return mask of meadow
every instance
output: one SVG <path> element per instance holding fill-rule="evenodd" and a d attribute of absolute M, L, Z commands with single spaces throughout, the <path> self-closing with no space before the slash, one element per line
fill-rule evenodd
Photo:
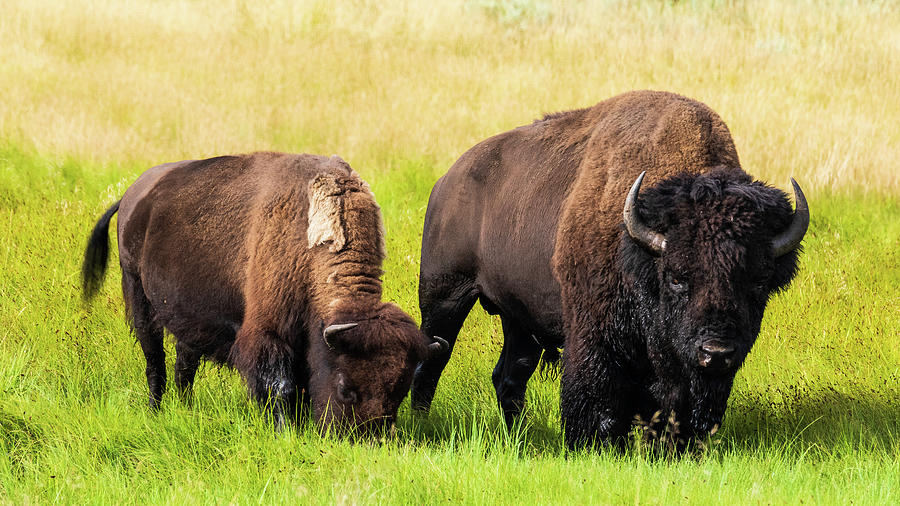
<path fill-rule="evenodd" d="M 731 503 L 900 504 L 900 99 L 900 7 L 890 1 L 582 1 L 501 0 L 296 2 L 277 0 L 260 5 L 238 0 L 7 0 L 0 18 L 0 503 L 340 503 L 614 504 Z M 383 211 L 388 237 L 384 295 L 418 318 L 416 289 L 422 221 L 430 188 L 462 152 L 481 140 L 554 111 L 588 106 L 625 90 L 670 90 L 706 102 L 731 128 L 745 171 L 785 189 L 793 175 L 808 195 L 812 218 L 797 279 L 770 302 L 758 341 L 736 380 L 723 426 L 699 455 L 660 458 L 636 439 L 625 452 L 565 452 L 559 420 L 557 377 L 535 375 L 529 386 L 525 419 L 509 432 L 500 418 L 489 377 L 503 340 L 499 320 L 477 308 L 467 321 L 427 419 L 402 406 L 396 436 L 357 443 L 318 433 L 311 423 L 278 434 L 247 396 L 236 372 L 205 364 L 198 373 L 193 404 L 168 393 L 158 414 L 148 411 L 143 357 L 125 322 L 115 255 L 102 292 L 90 306 L 80 301 L 79 268 L 87 235 L 98 217 L 144 169 L 162 162 L 260 150 L 339 154 L 370 182 Z M 167 345 L 170 378 L 174 346 Z"/>

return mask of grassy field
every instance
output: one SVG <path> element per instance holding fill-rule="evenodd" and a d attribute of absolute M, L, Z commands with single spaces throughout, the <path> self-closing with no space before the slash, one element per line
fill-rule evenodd
<path fill-rule="evenodd" d="M 900 502 L 900 113 L 900 9 L 892 2 L 585 1 L 487 0 L 461 2 L 268 2 L 265 8 L 243 1 L 8 0 L 0 24 L 0 503 L 262 503 L 296 501 L 307 503 L 778 503 L 895 504 Z M 737 378 L 723 427 L 702 455 L 677 459 L 655 458 L 638 443 L 624 453 L 564 452 L 559 423 L 557 379 L 536 377 L 530 382 L 526 422 L 506 432 L 496 408 L 489 376 L 502 338 L 499 321 L 477 309 L 467 322 L 428 419 L 401 408 L 397 436 L 384 442 L 353 443 L 317 434 L 310 424 L 278 434 L 248 399 L 236 372 L 203 365 L 192 406 L 166 395 L 160 414 L 147 411 L 143 358 L 125 323 L 116 269 L 91 307 L 81 304 L 78 275 L 83 248 L 92 224 L 142 170 L 159 162 L 265 149 L 341 155 L 373 185 L 388 227 L 385 295 L 415 316 L 419 243 L 427 195 L 433 183 L 461 153 L 479 140 L 550 112 L 586 106 L 625 90 L 643 88 L 673 90 L 706 102 L 728 122 L 746 170 L 785 189 L 794 175 L 810 197 L 812 220 L 798 277 L 769 307 L 758 343 Z"/>

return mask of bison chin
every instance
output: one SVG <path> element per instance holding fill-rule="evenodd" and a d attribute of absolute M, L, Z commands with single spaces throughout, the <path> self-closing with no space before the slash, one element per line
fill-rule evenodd
<path fill-rule="evenodd" d="M 720 375 L 713 377 L 702 375 L 694 375 L 689 384 L 689 395 L 690 415 L 683 429 L 683 435 L 687 437 L 703 436 L 708 434 L 721 425 L 727 407 L 727 403 L 733 383 L 734 373 L 726 375 Z"/>
<path fill-rule="evenodd" d="M 321 416 L 317 416 L 319 429 L 323 433 L 328 433 L 351 439 L 364 438 L 378 438 L 394 432 L 396 418 L 391 416 L 371 417 L 356 417 L 352 407 L 342 407 L 338 405 L 330 405 L 322 412 Z"/>

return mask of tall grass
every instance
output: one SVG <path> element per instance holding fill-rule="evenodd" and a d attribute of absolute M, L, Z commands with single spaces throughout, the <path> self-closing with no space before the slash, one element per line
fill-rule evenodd
<path fill-rule="evenodd" d="M 275 2 L 7 0 L 0 25 L 0 503 L 408 502 L 539 503 L 897 503 L 900 499 L 900 216 L 898 68 L 900 9 L 888 2 L 578 2 L 487 0 L 467 2 Z M 147 411 L 143 360 L 124 320 L 117 268 L 89 308 L 79 301 L 78 272 L 85 239 L 97 217 L 143 169 L 157 162 L 263 149 L 342 155 L 371 182 L 383 210 L 388 234 L 385 295 L 417 317 L 416 279 L 424 207 L 433 181 L 468 147 L 491 134 L 528 122 L 544 112 L 581 107 L 634 87 L 667 89 L 698 98 L 716 109 L 730 126 L 747 171 L 783 187 L 793 174 L 811 196 L 812 220 L 799 275 L 789 290 L 771 301 L 758 343 L 737 378 L 724 426 L 700 457 L 658 459 L 637 443 L 622 454 L 607 451 L 566 453 L 560 434 L 557 378 L 535 376 L 529 385 L 527 417 L 510 432 L 503 427 L 489 378 L 502 338 L 499 321 L 477 308 L 467 321 L 428 418 L 416 416 L 403 404 L 395 438 L 359 444 L 317 434 L 310 424 L 277 434 L 248 398 L 236 372 L 204 364 L 199 373 L 192 405 L 167 394 L 160 414 Z"/>
<path fill-rule="evenodd" d="M 780 185 L 792 174 L 809 189 L 872 188 L 878 193 L 895 192 L 900 184 L 896 163 L 900 149 L 900 102 L 891 98 L 900 95 L 900 9 L 895 2 L 830 1 L 670 2 L 499 0 L 428 2 L 401 1 L 295 2 L 96 0 L 7 0 L 0 23 L 0 82 L 5 83 L 0 109 L 0 137 L 43 152 L 102 162 L 147 163 L 261 149 L 339 153 L 365 173 L 389 170 L 396 157 L 427 160 L 431 172 L 440 173 L 465 149 L 487 136 L 530 121 L 542 113 L 587 106 L 624 90 L 650 88 L 679 92 L 708 103 L 730 125 L 747 169 Z"/>

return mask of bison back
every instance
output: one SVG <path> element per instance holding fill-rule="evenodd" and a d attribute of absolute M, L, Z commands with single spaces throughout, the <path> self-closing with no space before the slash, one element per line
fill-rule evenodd
<path fill-rule="evenodd" d="M 261 250 L 281 264 L 304 265 L 306 252 L 307 185 L 315 175 L 329 169 L 324 156 L 256 153 L 251 155 L 231 156 L 169 164 L 150 169 L 125 193 L 119 219 L 119 245 L 123 273 L 139 279 L 160 323 L 167 327 L 177 338 L 216 358 L 223 358 L 222 349 L 242 324 L 247 303 L 246 280 L 249 264 Z M 260 224 L 273 224 L 265 230 L 278 229 L 278 239 L 259 237 Z M 282 279 L 280 284 L 302 292 L 302 283 Z"/>
<path fill-rule="evenodd" d="M 460 291 L 477 295 L 488 311 L 517 318 L 535 334 L 560 338 L 559 288 L 550 268 L 561 205 L 574 179 L 580 140 L 558 134 L 561 127 L 558 120 L 542 121 L 487 139 L 467 151 L 436 184 L 430 196 L 423 235 L 420 281 L 420 304 L 425 308 L 435 299 L 458 296 Z"/>

